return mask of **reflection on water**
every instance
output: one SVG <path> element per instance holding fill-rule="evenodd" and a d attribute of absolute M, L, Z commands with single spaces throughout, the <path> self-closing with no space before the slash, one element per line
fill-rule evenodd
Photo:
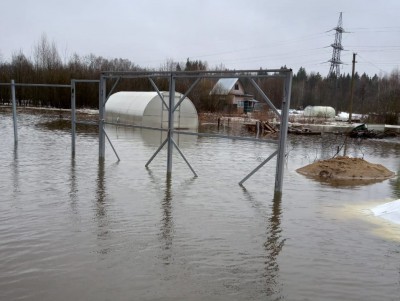
<path fill-rule="evenodd" d="M 97 212 L 97 216 L 101 216 L 99 217 L 105 216 L 105 208 L 104 210 L 105 202 L 105 198 L 106 194 L 105 187 L 105 160 L 103 159 L 99 159 L 98 162 L 98 170 L 96 182 L 97 186 L 96 196 Z"/>
<path fill-rule="evenodd" d="M 53 131 L 63 131 L 67 133 L 70 133 L 71 129 L 71 120 L 67 119 L 50 119 L 39 123 L 38 126 L 39 127 L 46 130 Z M 92 134 L 97 135 L 98 131 L 97 125 L 93 125 L 81 124 L 77 123 L 79 124 L 76 124 L 76 129 L 77 133 L 81 133 Z M 91 122 L 96 123 L 97 120 L 94 120 Z"/>
<path fill-rule="evenodd" d="M 107 215 L 107 200 L 106 196 L 105 175 L 105 159 L 98 159 L 98 169 L 96 183 L 97 190 L 96 188 L 95 209 L 95 215 L 97 222 L 98 227 L 97 236 L 99 240 L 99 245 L 100 249 L 98 252 L 101 254 L 106 254 L 112 249 L 105 243 L 102 242 L 110 239 L 109 222 L 109 218 Z"/>
<path fill-rule="evenodd" d="M 266 291 L 270 294 L 275 294 L 280 291 L 275 291 L 281 288 L 280 287 L 278 279 L 279 273 L 279 266 L 277 260 L 280 253 L 284 245 L 285 240 L 281 236 L 281 204 L 282 200 L 280 196 L 276 195 L 273 200 L 272 213 L 268 220 L 267 227 L 267 240 L 264 244 L 265 249 L 267 253 L 266 268 L 265 279 L 268 286 Z"/>
<path fill-rule="evenodd" d="M 160 224 L 159 237 L 161 245 L 161 261 L 163 265 L 170 265 L 174 261 L 172 248 L 175 229 L 173 213 L 173 199 L 174 199 L 172 175 L 168 174 L 165 175 L 165 181 L 166 182 L 162 183 L 162 179 L 154 175 L 150 168 L 146 168 L 149 175 L 152 181 L 155 190 L 159 190 L 162 192 L 161 209 L 161 217 Z M 196 177 L 192 177 L 182 182 L 180 186 L 177 193 L 190 189 L 191 184 L 195 182 Z"/>
<path fill-rule="evenodd" d="M 396 175 L 396 177 L 395 177 L 389 181 L 391 186 L 393 190 L 393 197 L 395 198 L 399 198 L 400 200 L 400 161 L 399 159 Z M 400 152 L 400 149 L 399 150 Z"/>
<path fill-rule="evenodd" d="M 398 176 L 394 179 L 390 180 L 390 183 L 393 189 L 393 197 L 396 198 L 400 198 L 400 176 Z M 398 170 L 397 175 L 400 175 L 400 170 Z"/>
<path fill-rule="evenodd" d="M 161 145 L 165 141 L 167 137 L 167 131 L 144 129 L 124 127 L 111 125 L 106 125 L 106 129 L 107 133 L 114 135 L 117 139 L 131 137 L 136 140 L 137 138 L 137 134 L 140 133 L 141 141 L 144 145 L 152 147 Z M 197 136 L 191 135 L 178 134 L 174 134 L 174 139 L 178 146 L 182 146 L 186 145 L 193 144 L 198 140 Z"/>
<path fill-rule="evenodd" d="M 367 186 L 375 183 L 379 183 L 384 181 L 388 181 L 389 178 L 375 179 L 335 179 L 325 178 L 320 176 L 302 175 L 305 177 L 311 180 L 316 181 L 324 185 L 335 187 L 349 188 L 361 186 Z"/>
<path fill-rule="evenodd" d="M 160 233 L 163 244 L 162 243 L 163 262 L 166 266 L 171 263 L 171 250 L 173 238 L 174 226 L 172 212 L 172 203 L 171 205 L 172 198 L 171 183 L 172 179 L 171 175 L 166 175 L 165 192 L 164 197 L 162 201 L 162 216 Z"/>
<path fill-rule="evenodd" d="M 17 196 L 18 191 L 19 193 L 19 187 L 20 183 L 19 178 L 19 170 L 18 151 L 18 145 L 16 144 L 14 145 L 13 154 L 13 159 L 12 166 L 13 166 L 12 170 L 13 188 L 13 192 L 14 200 Z"/>
<path fill-rule="evenodd" d="M 75 157 L 73 154 L 71 157 L 70 180 L 69 178 L 70 186 L 70 190 L 69 192 L 71 209 L 74 214 L 77 214 L 78 190 L 77 185 L 76 168 L 76 164 Z"/>
<path fill-rule="evenodd" d="M 282 285 L 279 280 L 279 269 L 278 258 L 283 248 L 286 239 L 282 235 L 281 223 L 282 211 L 281 212 L 282 196 L 279 194 L 274 194 L 271 207 L 272 211 L 266 218 L 266 230 L 265 237 L 267 238 L 263 245 L 265 252 L 265 271 L 263 274 L 264 279 L 266 296 L 270 297 L 274 297 L 274 300 L 278 300 L 282 299 Z M 256 200 L 246 188 L 242 187 L 243 192 L 245 196 L 257 211 L 263 211 L 263 205 Z"/>

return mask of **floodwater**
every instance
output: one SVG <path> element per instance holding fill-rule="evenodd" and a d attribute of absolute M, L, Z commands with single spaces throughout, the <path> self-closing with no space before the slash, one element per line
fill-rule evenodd
<path fill-rule="evenodd" d="M 0 130 L 2 141 L 0 154 L 0 300 L 375 300 L 400 300 L 400 225 L 392 224 L 373 216 L 369 208 L 400 198 L 400 182 L 398 177 L 370 185 L 338 187 L 314 181 L 296 173 L 296 169 L 321 158 L 332 156 L 343 141 L 341 136 L 304 137 L 290 136 L 282 199 L 274 198 L 275 159 L 267 164 L 241 187 L 237 183 L 273 151 L 275 146 L 270 144 L 209 138 L 179 137 L 179 146 L 199 176 L 196 179 L 175 150 L 172 178 L 166 178 L 166 153 L 163 149 L 146 170 L 145 165 L 157 148 L 161 137 L 131 130 L 108 128 L 107 132 L 122 160 L 118 163 L 111 148 L 106 145 L 106 162 L 98 162 L 98 138 L 94 132 L 78 132 L 75 158 L 71 156 L 70 136 L 68 131 L 37 126 L 40 117 L 21 114 L 19 118 L 19 145 L 14 149 L 12 120 L 10 114 L 0 114 Z M 382 164 L 396 173 L 400 173 L 400 144 L 398 139 L 381 141 L 352 141 L 345 146 L 349 155 L 362 156 L 370 162 Z"/>

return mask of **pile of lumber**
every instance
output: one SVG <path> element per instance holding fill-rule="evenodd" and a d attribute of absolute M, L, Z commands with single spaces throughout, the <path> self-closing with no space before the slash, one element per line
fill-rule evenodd
<path fill-rule="evenodd" d="M 265 135 L 275 133 L 277 132 L 277 129 L 267 121 L 258 121 L 254 123 L 245 123 L 244 125 L 249 132 L 258 133 L 262 133 L 260 134 Z"/>

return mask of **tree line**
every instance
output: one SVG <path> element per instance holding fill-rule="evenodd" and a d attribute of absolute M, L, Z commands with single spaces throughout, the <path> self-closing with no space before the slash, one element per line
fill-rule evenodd
<path fill-rule="evenodd" d="M 127 59 L 109 59 L 92 54 L 81 56 L 75 53 L 67 60 L 62 60 L 55 43 L 50 42 L 44 34 L 39 41 L 33 48 L 32 58 L 26 56 L 21 50 L 12 54 L 11 61 L 0 61 L 0 83 L 9 83 L 13 78 L 16 83 L 61 84 L 69 85 L 72 79 L 79 79 L 98 80 L 102 71 L 197 71 L 202 70 L 229 71 L 222 65 L 210 69 L 206 61 L 188 59 L 184 62 L 176 62 L 169 58 L 156 70 L 143 68 Z M 400 74 L 398 68 L 389 75 L 381 76 L 355 73 L 353 92 L 353 112 L 377 117 L 379 122 L 397 124 L 400 113 Z M 351 90 L 351 77 L 348 73 L 335 77 L 324 77 L 317 73 L 312 72 L 308 73 L 302 66 L 293 76 L 291 102 L 291 109 L 302 109 L 309 105 L 333 106 L 337 112 L 344 111 L 348 112 Z M 17 99 L 19 105 L 42 106 L 61 108 L 70 108 L 70 92 L 67 88 L 41 87 L 17 87 Z M 214 112 L 223 111 L 226 107 L 224 102 L 212 97 L 209 92 L 215 84 L 217 80 L 203 79 L 188 95 L 199 112 L 206 111 Z M 77 87 L 77 107 L 83 107 L 98 108 L 98 86 L 92 83 L 79 83 Z M 275 105 L 279 107 L 283 95 L 282 80 L 276 78 L 262 79 L 258 83 Z M 137 79 L 121 80 L 115 91 L 153 91 L 153 87 L 147 78 Z M 178 92 L 184 93 L 194 80 L 190 79 L 179 79 L 175 85 Z M 4 104 L 9 103 L 11 96 L 9 86 L 0 86 L 0 101 Z M 254 95 L 255 99 L 262 100 L 262 98 L 251 84 L 244 79 L 243 84 L 247 93 Z M 161 78 L 155 81 L 160 90 L 168 90 L 168 80 Z M 267 72 L 260 68 L 260 74 Z"/>
<path fill-rule="evenodd" d="M 360 75 L 356 72 L 353 79 L 354 83 L 353 91 L 352 112 L 368 116 L 378 122 L 384 122 L 390 124 L 397 124 L 400 116 L 400 74 L 398 68 L 390 74 L 382 77 L 375 75 L 371 77 L 364 73 Z M 293 78 L 291 105 L 295 108 L 301 108 L 310 105 L 332 106 L 338 112 L 349 112 L 350 108 L 351 88 L 352 77 L 348 74 L 344 74 L 337 77 L 323 77 L 318 73 L 313 73 L 307 74 L 305 68 L 300 68 Z"/>

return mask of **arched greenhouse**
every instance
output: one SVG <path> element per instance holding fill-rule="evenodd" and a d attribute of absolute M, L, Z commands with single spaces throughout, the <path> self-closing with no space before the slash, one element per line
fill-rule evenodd
<path fill-rule="evenodd" d="M 106 104 L 105 109 L 106 121 L 118 124 L 138 125 L 151 127 L 164 128 L 168 128 L 168 111 L 157 92 L 117 92 L 110 96 Z M 197 111 L 190 99 L 186 97 L 178 107 L 174 114 L 174 127 L 177 129 L 197 129 L 198 125 L 198 116 Z M 178 103 L 183 94 L 175 92 L 175 103 Z M 160 92 L 162 93 L 166 103 L 168 103 L 169 97 L 169 92 Z"/>

